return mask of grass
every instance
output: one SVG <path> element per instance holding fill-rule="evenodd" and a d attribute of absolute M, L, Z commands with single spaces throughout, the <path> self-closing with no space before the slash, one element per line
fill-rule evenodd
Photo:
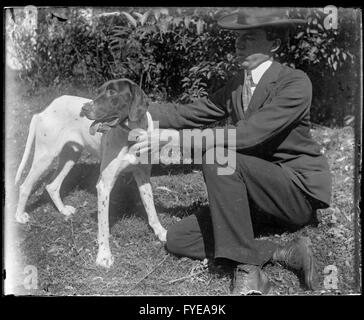
<path fill-rule="evenodd" d="M 231 272 L 229 267 L 174 256 L 168 253 L 147 224 L 145 212 L 140 202 L 135 183 L 128 177 L 119 177 L 111 196 L 111 207 L 110 211 L 111 231 L 110 245 L 115 259 L 114 265 L 108 270 L 95 266 L 97 250 L 97 203 L 95 186 L 98 176 L 99 164 L 91 156 L 84 154 L 78 164 L 74 167 L 64 183 L 61 192 L 64 202 L 77 208 L 76 214 L 67 220 L 57 212 L 44 188 L 50 176 L 45 176 L 33 192 L 28 202 L 27 211 L 32 218 L 27 225 L 18 225 L 14 219 L 18 190 L 12 183 L 24 149 L 30 121 L 33 114 L 42 110 L 56 97 L 62 94 L 72 94 L 90 97 L 91 92 L 83 88 L 44 88 L 35 94 L 27 95 L 24 87 L 11 79 L 7 79 L 5 137 L 6 146 L 5 161 L 5 181 L 6 185 L 5 212 L 7 228 L 16 232 L 16 237 L 6 247 L 14 254 L 12 270 L 6 270 L 11 283 L 11 289 L 15 294 L 50 295 L 227 295 L 229 291 Z M 353 131 L 351 127 L 337 128 L 316 127 L 312 132 L 328 158 L 333 175 L 333 191 L 332 206 L 328 209 L 319 211 L 319 226 L 308 226 L 294 233 L 269 234 L 264 237 L 283 243 L 299 235 L 310 236 L 318 267 L 320 290 L 313 294 L 345 294 L 353 292 L 353 257 L 354 251 L 352 199 L 353 183 Z M 154 166 L 152 176 L 152 181 L 157 211 L 163 224 L 166 228 L 200 207 L 208 204 L 204 182 L 199 167 L 191 165 L 185 166 L 173 165 L 169 166 Z M 268 265 L 265 270 L 274 284 L 273 295 L 311 294 L 302 289 L 296 275 L 275 265 Z M 38 274 L 38 288 L 28 290 L 24 288 L 24 267 L 28 265 L 36 266 Z M 325 290 L 326 267 L 332 265 L 337 268 L 337 289 Z"/>

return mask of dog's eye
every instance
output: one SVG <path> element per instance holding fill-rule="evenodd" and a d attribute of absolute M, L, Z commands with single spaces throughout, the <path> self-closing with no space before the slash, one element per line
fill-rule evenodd
<path fill-rule="evenodd" d="M 106 92 L 107 96 L 112 96 L 116 94 L 117 93 L 116 90 L 110 89 L 109 88 Z"/>

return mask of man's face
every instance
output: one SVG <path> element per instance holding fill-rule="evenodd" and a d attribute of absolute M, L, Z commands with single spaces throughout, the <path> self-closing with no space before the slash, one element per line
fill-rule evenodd
<path fill-rule="evenodd" d="M 252 29 L 250 30 L 239 30 L 237 38 L 235 42 L 236 52 L 237 55 L 242 64 L 242 67 L 246 69 L 252 69 L 254 68 L 271 57 L 271 50 L 275 41 L 268 41 L 266 37 L 266 32 L 262 29 Z"/>

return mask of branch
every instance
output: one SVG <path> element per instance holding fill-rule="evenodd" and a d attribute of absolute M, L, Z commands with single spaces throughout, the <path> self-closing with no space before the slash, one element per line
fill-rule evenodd
<path fill-rule="evenodd" d="M 168 282 L 167 283 L 167 284 L 171 284 L 176 282 L 188 279 L 200 274 L 205 272 L 207 270 L 201 270 L 199 271 L 194 273 L 187 276 L 182 277 L 177 279 L 172 280 Z"/>
<path fill-rule="evenodd" d="M 120 12 L 110 12 L 108 13 L 104 13 L 98 14 L 95 16 L 99 17 L 114 16 L 123 14 Z"/>
<path fill-rule="evenodd" d="M 167 259 L 168 255 L 166 255 L 164 259 L 159 263 L 149 272 L 142 278 L 130 288 L 125 292 L 126 294 L 133 289 L 138 285 L 152 273 Z"/>

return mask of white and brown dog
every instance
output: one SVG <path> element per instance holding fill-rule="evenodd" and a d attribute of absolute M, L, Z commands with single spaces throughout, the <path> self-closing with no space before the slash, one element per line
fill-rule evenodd
<path fill-rule="evenodd" d="M 132 171 L 139 189 L 142 201 L 145 207 L 148 217 L 148 221 L 160 241 L 166 241 L 166 230 L 162 227 L 155 209 L 150 179 L 151 164 L 135 164 L 135 156 L 128 153 L 129 147 L 128 135 L 130 130 L 138 128 L 148 131 L 153 130 L 153 123 L 150 115 L 147 110 L 148 106 L 146 96 L 142 90 L 133 82 L 127 79 L 111 80 L 100 87 L 96 99 L 92 100 L 76 97 L 65 96 L 55 100 L 44 112 L 33 117 L 31 124 L 25 152 L 16 177 L 18 181 L 29 153 L 31 143 L 36 135 L 35 154 L 32 167 L 28 176 L 21 187 L 18 207 L 16 217 L 19 222 L 27 222 L 28 216 L 24 211 L 25 204 L 35 180 L 39 178 L 41 172 L 45 171 L 44 167 L 48 167 L 66 143 L 70 143 L 76 153 L 84 147 L 101 158 L 100 176 L 97 184 L 98 208 L 98 242 L 99 248 L 96 263 L 105 267 L 109 267 L 114 263 L 109 244 L 109 203 L 110 193 L 119 174 Z M 75 211 L 72 207 L 64 206 L 59 196 L 59 188 L 64 178 L 68 173 L 75 161 L 74 157 L 65 161 L 66 164 L 56 178 L 47 188 L 59 211 L 67 215 Z M 61 113 L 56 114 L 58 103 L 63 102 L 67 100 Z M 48 124 L 47 116 L 52 116 L 53 124 Z M 54 151 L 45 148 L 46 140 Z M 57 195 L 51 193 L 57 189 Z M 50 133 L 49 139 L 44 140 Z M 40 125 L 43 129 L 39 131 Z M 72 107 L 72 111 L 67 110 Z M 92 121 L 86 119 L 84 115 Z"/>
<path fill-rule="evenodd" d="M 123 172 L 132 171 L 140 192 L 142 201 L 148 216 L 148 221 L 155 233 L 161 241 L 166 241 L 166 231 L 160 224 L 155 208 L 150 180 L 151 164 L 135 164 L 135 156 L 129 153 L 129 146 L 128 135 L 130 130 L 137 128 L 146 130 L 147 132 L 153 130 L 153 124 L 152 119 L 147 110 L 148 105 L 146 96 L 139 86 L 130 80 L 126 79 L 110 80 L 99 88 L 98 95 L 93 101 L 85 104 L 82 109 L 82 113 L 86 115 L 89 119 L 94 120 L 90 128 L 90 133 L 102 132 L 103 134 L 101 141 L 101 161 L 100 176 L 97 185 L 99 235 L 98 233 L 99 250 L 97 258 L 97 264 L 108 267 L 113 263 L 113 258 L 109 246 L 109 222 L 108 217 L 110 193 L 119 174 Z"/>

